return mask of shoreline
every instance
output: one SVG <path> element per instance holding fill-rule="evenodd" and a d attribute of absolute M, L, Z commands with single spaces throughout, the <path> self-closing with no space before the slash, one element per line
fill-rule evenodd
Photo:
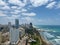
<path fill-rule="evenodd" d="M 59 41 L 60 43 L 60 37 L 59 33 L 60 33 L 59 31 L 56 31 L 52 30 L 54 31 L 46 30 L 37 29 L 40 34 L 42 40 L 45 40 L 46 43 L 46 39 L 50 44 L 51 45 L 55 45 L 53 44 L 58 45 L 60 45 Z M 45 35 L 45 39 L 44 37 Z M 41 33 L 42 33 L 42 34 L 41 35 Z M 43 36 L 42 37 L 42 35 L 43 35 Z"/>
<path fill-rule="evenodd" d="M 44 31 L 40 30 L 39 32 L 37 28 L 37 30 L 40 36 L 40 38 L 43 44 L 41 45 L 54 45 L 46 39 L 41 35 L 41 32 L 49 32 L 47 31 L 42 30 Z"/>

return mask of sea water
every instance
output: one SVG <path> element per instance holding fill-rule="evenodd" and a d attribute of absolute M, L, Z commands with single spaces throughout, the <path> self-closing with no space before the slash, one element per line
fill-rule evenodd
<path fill-rule="evenodd" d="M 36 25 L 36 27 L 42 30 L 51 30 L 51 32 L 40 32 L 41 35 L 42 33 L 42 35 L 45 39 L 49 41 L 54 45 L 60 45 L 60 25 Z"/>

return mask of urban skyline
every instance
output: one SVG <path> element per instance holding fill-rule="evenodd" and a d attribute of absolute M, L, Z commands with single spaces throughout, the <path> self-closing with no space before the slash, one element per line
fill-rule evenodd
<path fill-rule="evenodd" d="M 0 0 L 0 45 L 60 45 L 60 0 Z"/>

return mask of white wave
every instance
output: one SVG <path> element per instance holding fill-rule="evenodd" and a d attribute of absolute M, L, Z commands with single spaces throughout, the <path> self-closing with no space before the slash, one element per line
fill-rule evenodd
<path fill-rule="evenodd" d="M 44 31 L 44 35 L 48 38 L 53 38 L 55 36 L 50 34 L 51 33 L 45 32 Z"/>
<path fill-rule="evenodd" d="M 56 37 L 60 39 L 60 36 L 56 36 Z"/>
<path fill-rule="evenodd" d="M 55 32 L 57 31 L 52 31 Z"/>
<path fill-rule="evenodd" d="M 60 39 L 54 39 L 58 45 L 59 43 L 60 45 Z"/>
<path fill-rule="evenodd" d="M 37 26 L 33 25 L 34 28 L 39 28 Z"/>

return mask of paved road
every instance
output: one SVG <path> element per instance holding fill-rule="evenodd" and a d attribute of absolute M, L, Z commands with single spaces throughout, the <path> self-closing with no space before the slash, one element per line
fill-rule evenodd
<path fill-rule="evenodd" d="M 19 41 L 21 42 L 17 45 L 25 45 L 26 43 L 26 39 L 29 37 L 26 36 L 22 38 L 23 39 Z"/>

